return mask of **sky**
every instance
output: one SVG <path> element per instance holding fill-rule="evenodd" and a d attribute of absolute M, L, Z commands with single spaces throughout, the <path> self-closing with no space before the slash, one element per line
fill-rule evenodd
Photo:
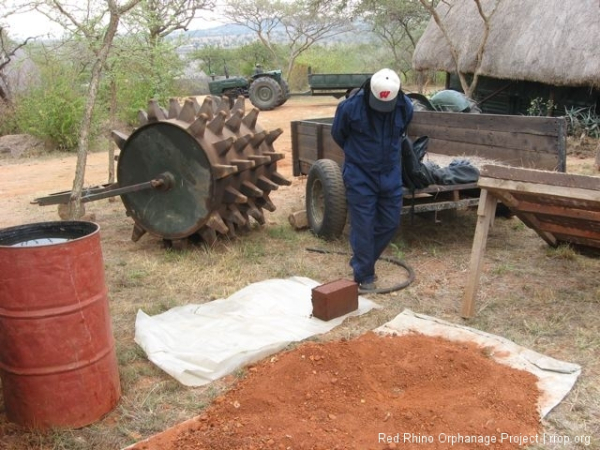
<path fill-rule="evenodd" d="M 62 33 L 62 28 L 38 12 L 33 11 L 27 13 L 11 15 L 9 19 L 0 19 L 0 23 L 7 26 L 9 34 L 11 38 L 20 38 L 24 39 L 28 37 L 60 37 Z M 222 18 L 213 13 L 207 12 L 201 12 L 203 19 L 194 19 L 189 29 L 204 29 L 213 27 L 222 24 Z M 0 17 L 2 12 L 0 11 Z"/>

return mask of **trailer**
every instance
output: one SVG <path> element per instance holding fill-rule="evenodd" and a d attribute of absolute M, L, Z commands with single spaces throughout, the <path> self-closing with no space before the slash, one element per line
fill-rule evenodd
<path fill-rule="evenodd" d="M 428 153 L 462 158 L 477 157 L 502 165 L 566 172 L 566 147 L 567 125 L 565 118 L 468 114 L 444 112 L 415 111 L 413 119 L 408 129 L 409 138 L 415 139 L 420 136 L 429 136 Z M 325 239 L 336 239 L 342 235 L 347 215 L 344 186 L 341 173 L 344 156 L 342 149 L 331 138 L 332 118 L 291 121 L 291 128 L 293 176 L 307 176 L 305 205 L 308 226 L 316 235 Z M 476 183 L 454 185 L 434 185 L 412 192 L 405 188 L 404 194 L 405 198 L 402 214 L 419 214 L 427 212 L 476 207 L 479 202 L 479 190 Z"/>
<path fill-rule="evenodd" d="M 367 79 L 371 77 L 373 73 L 312 73 L 310 67 L 308 73 L 309 94 L 315 96 L 332 96 L 336 98 L 340 98 L 348 95 L 353 89 L 361 87 Z"/>

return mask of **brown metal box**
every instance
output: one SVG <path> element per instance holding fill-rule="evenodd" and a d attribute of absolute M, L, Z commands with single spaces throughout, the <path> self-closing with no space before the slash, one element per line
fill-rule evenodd
<path fill-rule="evenodd" d="M 312 289 L 312 300 L 313 310 L 312 315 L 322 320 L 327 321 L 341 316 L 358 309 L 358 284 L 353 281 L 345 280 L 341 279 L 320 285 Z"/>

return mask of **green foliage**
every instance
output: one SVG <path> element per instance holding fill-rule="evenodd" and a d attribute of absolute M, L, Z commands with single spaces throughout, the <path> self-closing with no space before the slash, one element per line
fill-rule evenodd
<path fill-rule="evenodd" d="M 555 106 L 554 102 L 550 99 L 546 101 L 539 97 L 537 97 L 531 100 L 530 105 L 527 110 L 527 116 L 551 116 Z"/>
<path fill-rule="evenodd" d="M 565 108 L 566 116 L 568 127 L 568 134 L 578 137 L 584 135 L 595 138 L 600 138 L 600 116 L 594 112 L 593 107 L 573 107 L 569 108 Z"/>
<path fill-rule="evenodd" d="M 12 105 L 8 104 L 4 102 L 0 101 L 0 116 L 2 119 L 0 122 L 0 136 L 12 134 L 18 131 L 18 128 L 16 122 L 15 111 Z"/>
<path fill-rule="evenodd" d="M 264 70 L 285 69 L 281 67 L 277 67 L 277 63 L 270 52 L 257 40 L 247 44 L 233 48 L 226 48 L 218 46 L 210 45 L 205 46 L 194 51 L 189 56 L 189 60 L 194 61 L 199 61 L 201 70 L 209 75 L 213 74 L 218 77 L 226 75 L 225 68 L 230 76 L 248 76 L 252 75 L 256 64 L 260 64 Z M 277 49 L 278 53 L 285 54 L 283 47 Z"/>
<path fill-rule="evenodd" d="M 77 145 L 79 130 L 84 111 L 86 86 L 79 80 L 79 74 L 71 65 L 55 60 L 48 60 L 41 70 L 39 82 L 17 96 L 15 100 L 15 107 L 14 122 L 19 132 L 33 135 L 43 139 L 51 139 L 60 150 L 74 150 Z"/>
<path fill-rule="evenodd" d="M 148 100 L 157 99 L 161 105 L 165 105 L 170 97 L 182 95 L 184 93 L 178 91 L 176 81 L 183 73 L 184 63 L 177 55 L 174 46 L 167 42 L 161 41 L 154 47 L 149 47 L 135 38 L 121 38 L 115 44 L 115 49 L 108 62 L 108 69 L 105 74 L 99 98 L 100 103 L 103 109 L 107 109 L 110 101 L 110 82 L 114 81 L 117 87 L 117 107 L 118 119 L 132 125 L 137 124 L 137 114 L 139 109 L 147 109 Z"/>

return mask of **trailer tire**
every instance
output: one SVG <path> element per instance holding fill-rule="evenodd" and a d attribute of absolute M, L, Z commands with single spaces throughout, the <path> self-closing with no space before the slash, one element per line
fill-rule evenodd
<path fill-rule="evenodd" d="M 341 236 L 346 223 L 347 211 L 345 188 L 340 168 L 335 161 L 328 159 L 319 159 L 312 165 L 308 173 L 306 189 L 306 210 L 309 227 L 315 235 L 326 240 L 334 240 Z"/>

